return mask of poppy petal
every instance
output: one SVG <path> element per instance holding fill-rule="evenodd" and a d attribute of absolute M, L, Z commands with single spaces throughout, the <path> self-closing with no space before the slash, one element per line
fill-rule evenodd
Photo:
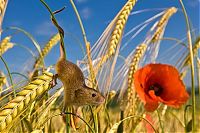
<path fill-rule="evenodd" d="M 157 109 L 157 108 L 159 104 L 158 103 L 158 99 L 155 94 L 153 90 L 151 91 L 149 91 L 150 98 L 147 94 L 145 98 L 146 99 L 145 108 L 147 111 L 152 112 Z"/>
<path fill-rule="evenodd" d="M 159 104 L 158 103 L 158 102 L 153 101 L 149 101 L 145 104 L 144 108 L 145 106 L 146 111 L 152 112 L 156 110 L 157 109 Z"/>
<path fill-rule="evenodd" d="M 148 91 L 144 89 L 146 89 L 145 84 L 146 86 L 146 80 L 145 80 L 150 72 L 151 68 L 150 67 L 146 67 L 145 70 L 143 68 L 137 71 L 134 75 L 134 83 L 137 94 L 140 96 L 141 99 L 145 104 L 146 100 L 145 98 L 147 94 L 144 92 Z"/>

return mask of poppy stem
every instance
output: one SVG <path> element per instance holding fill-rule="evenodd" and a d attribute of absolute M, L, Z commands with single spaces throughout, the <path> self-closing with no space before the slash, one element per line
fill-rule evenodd
<path fill-rule="evenodd" d="M 194 60 L 193 56 L 192 43 L 191 37 L 190 28 L 189 22 L 186 10 L 184 5 L 182 1 L 183 0 L 179 0 L 182 7 L 182 8 L 185 18 L 187 29 L 187 34 L 189 49 L 190 55 L 190 59 L 191 63 L 190 64 L 191 70 L 191 74 L 192 90 L 192 121 L 193 119 L 192 124 L 192 132 L 195 132 L 195 127 L 196 119 L 195 121 L 196 115 L 196 107 L 195 102 L 196 104 L 195 99 L 195 87 L 194 72 Z"/>

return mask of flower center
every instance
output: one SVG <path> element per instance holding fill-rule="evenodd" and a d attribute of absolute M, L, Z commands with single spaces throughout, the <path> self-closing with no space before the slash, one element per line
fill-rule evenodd
<path fill-rule="evenodd" d="M 154 90 L 156 96 L 159 96 L 162 92 L 163 88 L 158 84 L 153 84 L 155 85 L 151 85 L 149 88 L 149 90 Z"/>

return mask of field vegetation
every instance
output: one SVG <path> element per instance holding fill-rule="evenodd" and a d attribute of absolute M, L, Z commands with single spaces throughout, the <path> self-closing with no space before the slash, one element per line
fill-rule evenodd
<path fill-rule="evenodd" d="M 182 0 L 179 1 L 182 8 L 170 7 L 162 10 L 157 14 L 153 14 L 150 18 L 128 31 L 124 30 L 130 19 L 137 19 L 132 16 L 134 7 L 137 3 L 137 0 L 128 0 L 125 4 L 108 25 L 97 41 L 92 45 L 88 39 L 81 18 L 74 2 L 70 0 L 72 6 L 78 19 L 84 40 L 84 45 L 80 45 L 83 51 L 84 59 L 77 61 L 77 64 L 84 74 L 86 85 L 91 88 L 95 89 L 105 97 L 105 103 L 98 105 L 88 105 L 80 106 L 76 111 L 74 106 L 70 106 L 67 110 L 63 111 L 63 101 L 64 87 L 58 78 L 58 84 L 53 85 L 53 78 L 56 73 L 54 64 L 47 66 L 44 59 L 46 58 L 51 50 L 61 43 L 66 44 L 63 39 L 66 35 L 56 18 L 65 8 L 54 11 L 46 4 L 44 0 L 40 0 L 42 5 L 44 6 L 49 14 L 49 20 L 54 24 L 58 31 L 56 35 L 52 35 L 43 48 L 30 33 L 19 27 L 9 27 L 6 29 L 0 29 L 1 34 L 10 30 L 23 33 L 31 40 L 33 45 L 37 48 L 37 53 L 32 52 L 32 50 L 24 45 L 18 44 L 12 41 L 13 35 L 9 35 L 1 39 L 0 46 L 0 57 L 6 71 L 0 70 L 0 132 L 30 132 L 34 133 L 53 132 L 73 132 L 112 133 L 117 132 L 121 133 L 138 132 L 159 132 L 163 133 L 168 132 L 200 132 L 200 127 L 199 123 L 200 117 L 200 59 L 199 55 L 200 41 L 200 36 L 194 34 L 186 9 Z M 4 58 L 9 50 L 14 47 L 21 47 L 32 55 L 34 60 L 29 68 L 30 71 L 26 74 L 12 71 Z M 168 21 L 173 21 L 173 15 L 179 11 L 186 17 L 182 20 L 186 25 L 185 38 L 181 40 L 171 37 L 165 37 L 164 32 L 167 27 Z M 163 41 L 169 41 L 173 42 L 173 46 L 166 50 L 162 50 L 164 57 L 174 58 L 167 64 L 159 57 Z M 2 24 L 4 15 L 6 14 L 6 7 L 9 1 L 5 0 L 0 0 L 0 27 Z M 138 44 L 134 44 L 134 40 L 140 32 L 146 33 L 142 42 Z M 126 50 L 126 45 L 133 45 L 137 46 L 135 48 Z M 185 81 L 191 83 L 191 86 L 186 86 Z M 150 27 L 147 31 L 143 30 L 147 25 Z M 83 97 L 80 99 L 84 100 L 87 98 Z M 145 9 L 140 11 L 145 13 Z M 178 49 L 173 53 L 173 49 Z M 174 29 L 173 32 L 179 32 Z M 69 36 L 73 37 L 73 33 Z"/>

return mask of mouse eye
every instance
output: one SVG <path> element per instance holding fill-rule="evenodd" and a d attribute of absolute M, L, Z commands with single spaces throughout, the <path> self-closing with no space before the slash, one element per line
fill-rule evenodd
<path fill-rule="evenodd" d="M 93 97 L 95 97 L 97 95 L 93 93 L 92 96 Z"/>

